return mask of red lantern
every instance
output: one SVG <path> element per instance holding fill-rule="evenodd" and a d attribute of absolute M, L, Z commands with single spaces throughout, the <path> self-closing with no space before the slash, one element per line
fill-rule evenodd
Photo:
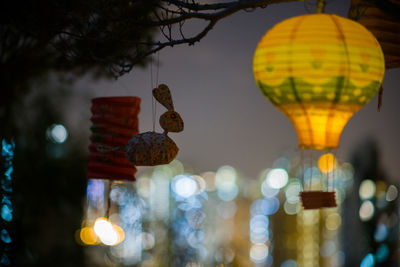
<path fill-rule="evenodd" d="M 89 161 L 88 165 L 87 178 L 94 179 L 123 180 L 135 181 L 136 168 L 132 163 L 128 161 L 124 154 L 123 148 L 134 135 L 138 134 L 138 115 L 140 111 L 140 103 L 141 99 L 137 97 L 101 97 L 92 99 L 92 108 L 91 106 L 92 115 L 91 120 L 93 124 L 91 128 L 92 135 L 90 136 L 91 143 L 89 147 Z"/>

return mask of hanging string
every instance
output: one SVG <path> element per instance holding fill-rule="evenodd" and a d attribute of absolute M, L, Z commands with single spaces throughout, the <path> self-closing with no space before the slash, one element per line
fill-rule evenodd
<path fill-rule="evenodd" d="M 159 50 L 157 53 L 157 57 L 156 74 L 156 85 L 154 86 L 158 87 L 159 85 Z M 155 118 L 157 114 L 157 104 L 155 103 L 153 107 L 153 131 L 155 131 Z"/>
<path fill-rule="evenodd" d="M 328 170 L 330 170 L 329 166 L 330 168 L 329 163 L 329 157 L 327 156 L 329 152 L 329 149 L 327 149 L 325 150 L 326 166 L 327 170 L 326 175 L 327 184 L 326 188 L 327 186 L 327 191 L 329 191 L 329 175 L 330 171 Z"/>
<path fill-rule="evenodd" d="M 336 174 L 337 172 L 335 167 L 333 175 L 333 179 L 332 190 L 334 191 L 336 187 L 336 181 L 337 179 Z M 337 155 L 337 150 L 338 148 L 336 147 L 333 152 L 334 152 L 333 162 L 336 158 L 336 164 L 338 164 Z"/>
<path fill-rule="evenodd" d="M 309 151 L 310 157 L 310 161 L 311 175 L 309 179 L 309 189 L 311 192 L 312 187 L 313 171 L 313 153 L 311 148 Z"/>
<path fill-rule="evenodd" d="M 159 79 L 159 52 L 157 52 L 156 71 L 156 80 L 154 85 L 153 72 L 153 60 L 151 60 L 150 65 L 150 70 L 151 88 L 152 90 L 157 87 L 158 87 Z M 157 105 L 154 99 L 153 93 L 152 95 L 152 118 L 153 128 L 153 132 L 155 132 L 155 121 L 157 110 Z"/>
<path fill-rule="evenodd" d="M 156 77 L 156 86 L 160 85 L 158 84 L 159 80 L 158 77 L 159 79 L 159 61 L 160 63 L 159 57 L 159 53 L 160 53 L 158 50 L 157 55 L 157 62 Z"/>
<path fill-rule="evenodd" d="M 299 167 L 302 169 L 300 169 L 302 173 L 302 177 L 303 191 L 305 191 L 305 174 L 304 157 L 304 150 L 302 149 L 300 149 L 301 153 L 300 151 L 300 162 L 301 166 Z"/>
<path fill-rule="evenodd" d="M 153 94 L 151 93 L 152 104 L 152 121 L 153 133 L 155 130 L 155 107 L 156 103 L 155 103 Z M 151 60 L 150 63 L 150 72 L 151 88 L 151 92 L 155 87 L 154 88 L 153 74 L 153 60 Z"/>
<path fill-rule="evenodd" d="M 106 218 L 109 219 L 111 203 L 111 198 L 110 194 L 111 196 L 112 183 L 113 183 L 112 181 L 108 181 L 108 185 L 107 204 L 105 215 Z"/>

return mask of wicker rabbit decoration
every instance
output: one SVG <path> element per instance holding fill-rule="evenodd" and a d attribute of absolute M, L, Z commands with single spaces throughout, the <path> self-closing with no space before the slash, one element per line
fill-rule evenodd
<path fill-rule="evenodd" d="M 176 157 L 179 149 L 173 140 L 167 136 L 168 132 L 179 132 L 183 131 L 184 125 L 182 118 L 174 109 L 171 94 L 169 89 L 165 84 L 161 84 L 152 91 L 154 98 L 168 110 L 160 116 L 159 122 L 164 131 L 163 133 L 159 133 L 151 131 L 143 133 L 133 136 L 125 148 L 125 154 L 129 161 L 138 166 L 151 166 L 171 163 L 170 162 Z"/>

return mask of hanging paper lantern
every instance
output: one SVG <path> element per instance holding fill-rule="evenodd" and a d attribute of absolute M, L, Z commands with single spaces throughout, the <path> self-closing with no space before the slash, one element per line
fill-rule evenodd
<path fill-rule="evenodd" d="M 371 100 L 380 87 L 384 73 L 384 61 L 382 51 L 379 44 L 373 35 L 361 25 L 351 20 L 330 14 L 312 14 L 290 18 L 276 25 L 266 33 L 258 45 L 254 56 L 253 69 L 256 82 L 266 98 L 290 119 L 294 125 L 299 139 L 299 148 L 318 149 L 337 148 L 339 141 L 340 135 L 348 120 L 364 105 Z"/>
<path fill-rule="evenodd" d="M 384 53 L 386 68 L 396 68 L 400 67 L 400 1 L 396 1 L 382 0 L 378 1 L 372 0 L 352 0 L 349 12 L 349 17 L 363 25 L 373 33 L 381 45 Z"/>
<path fill-rule="evenodd" d="M 136 169 L 134 165 L 126 159 L 122 148 L 126 145 L 132 136 L 138 134 L 138 114 L 140 110 L 140 98 L 134 97 L 100 97 L 92 100 L 92 115 L 91 120 L 93 124 L 91 128 L 92 134 L 90 138 L 91 142 L 89 149 L 90 150 L 88 167 L 87 178 L 94 179 L 125 180 L 135 181 L 135 177 Z"/>
<path fill-rule="evenodd" d="M 379 89 L 384 75 L 384 59 L 379 43 L 371 33 L 361 25 L 351 20 L 330 14 L 314 14 L 300 16 L 288 19 L 276 25 L 264 35 L 255 52 L 253 67 L 256 82 L 264 95 L 269 101 L 288 117 L 295 127 L 299 141 L 299 147 L 303 149 L 330 149 L 338 147 L 341 132 L 352 115 L 364 105 L 369 102 Z M 305 209 L 310 209 L 336 206 L 335 191 L 305 191 L 300 194 Z M 309 189 L 314 189 L 309 184 Z"/>

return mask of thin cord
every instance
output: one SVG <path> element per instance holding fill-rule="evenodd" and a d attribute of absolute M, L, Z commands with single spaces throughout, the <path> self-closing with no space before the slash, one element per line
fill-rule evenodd
<path fill-rule="evenodd" d="M 305 189 L 305 173 L 304 158 L 304 151 L 303 149 L 299 150 L 301 151 L 300 154 L 300 161 L 301 167 L 300 167 L 302 172 L 302 176 L 303 192 Z"/>
<path fill-rule="evenodd" d="M 109 219 L 110 212 L 111 200 L 110 193 L 111 195 L 112 182 L 110 179 L 108 182 L 109 187 L 108 185 L 108 192 L 107 205 L 105 217 L 108 219 Z"/>
<path fill-rule="evenodd" d="M 158 50 L 157 55 L 157 62 L 156 77 L 156 86 L 160 85 L 158 84 L 159 80 L 159 61 L 160 63 L 159 57 L 159 53 L 160 53 Z"/>
<path fill-rule="evenodd" d="M 155 130 L 155 107 L 156 103 L 155 103 L 153 94 L 151 94 L 152 104 L 152 119 L 153 129 L 153 133 Z M 155 89 L 154 88 L 153 75 L 153 62 L 151 59 L 150 66 L 150 70 L 151 86 L 151 90 Z"/>
<path fill-rule="evenodd" d="M 328 171 L 326 173 L 327 187 L 327 191 L 329 191 L 329 171 L 330 173 L 329 168 L 329 158 L 328 156 L 324 156 L 326 157 L 326 167 Z M 326 149 L 325 154 L 326 155 L 330 152 L 328 151 L 330 150 Z"/>
<path fill-rule="evenodd" d="M 335 169 L 333 175 L 334 176 L 333 179 L 333 183 L 332 187 L 333 191 L 335 190 L 336 186 L 336 178 L 337 180 L 336 174 L 337 172 L 335 167 Z M 336 164 L 338 164 L 337 155 L 337 146 L 334 150 L 334 156 L 333 160 L 337 159 L 336 160 Z"/>
<path fill-rule="evenodd" d="M 313 170 L 313 156 L 312 149 L 309 150 L 310 157 L 311 175 L 309 181 L 310 179 L 309 184 L 309 188 L 310 192 L 312 188 Z"/>
<path fill-rule="evenodd" d="M 159 84 L 159 50 L 157 53 L 157 60 L 156 77 L 156 85 L 158 88 Z M 153 131 L 155 131 L 155 118 L 157 114 L 157 104 L 155 103 L 153 107 L 154 108 L 153 111 Z"/>

